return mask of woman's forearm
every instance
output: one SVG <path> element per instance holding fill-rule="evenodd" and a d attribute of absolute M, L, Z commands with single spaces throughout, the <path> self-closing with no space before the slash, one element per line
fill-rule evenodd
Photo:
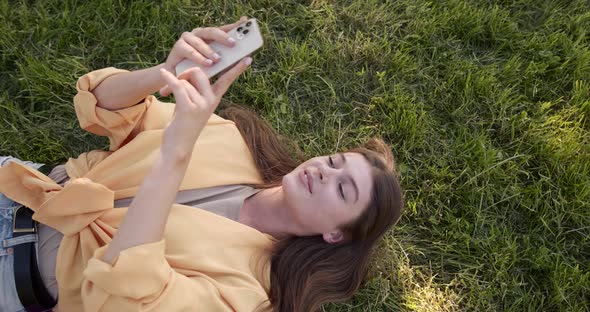
<path fill-rule="evenodd" d="M 163 237 L 165 227 L 171 207 L 174 201 L 190 160 L 190 155 L 174 155 L 162 153 L 158 159 L 152 170 L 146 177 L 131 204 L 126 215 L 119 227 L 118 231 L 111 242 L 102 260 L 108 263 L 112 264 L 121 251 L 136 246 L 160 241 Z"/>
<path fill-rule="evenodd" d="M 102 81 L 92 92 L 97 99 L 97 106 L 110 110 L 115 110 L 132 106 L 140 102 L 147 96 L 154 93 L 164 86 L 165 82 L 161 77 L 159 70 L 164 67 L 164 63 L 150 68 L 129 72 L 122 73 L 111 76 Z"/>

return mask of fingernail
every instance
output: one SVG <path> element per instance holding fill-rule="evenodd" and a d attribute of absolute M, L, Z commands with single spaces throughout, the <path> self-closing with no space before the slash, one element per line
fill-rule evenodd
<path fill-rule="evenodd" d="M 215 60 L 219 60 L 220 59 L 220 55 L 218 53 L 214 53 L 213 56 L 213 57 Z"/>
<path fill-rule="evenodd" d="M 247 65 L 250 65 L 252 63 L 252 59 L 251 57 L 247 57 L 244 59 L 244 63 Z"/>
<path fill-rule="evenodd" d="M 227 39 L 227 40 L 230 44 L 234 44 L 236 42 L 235 39 L 230 37 L 230 38 Z"/>
<path fill-rule="evenodd" d="M 206 61 L 205 59 L 205 63 L 210 66 L 211 65 L 213 64 L 213 61 L 209 59 L 207 59 Z"/>

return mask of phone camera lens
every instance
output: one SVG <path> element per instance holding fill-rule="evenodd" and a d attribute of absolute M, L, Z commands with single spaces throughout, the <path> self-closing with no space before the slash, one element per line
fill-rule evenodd
<path fill-rule="evenodd" d="M 241 32 L 243 29 L 243 27 L 238 27 L 237 30 L 237 32 Z"/>
<path fill-rule="evenodd" d="M 252 22 L 250 22 L 250 21 L 246 23 L 246 27 L 247 27 L 251 26 Z"/>
<path fill-rule="evenodd" d="M 247 29 L 243 31 L 244 36 L 245 35 L 250 31 L 248 30 Z"/>

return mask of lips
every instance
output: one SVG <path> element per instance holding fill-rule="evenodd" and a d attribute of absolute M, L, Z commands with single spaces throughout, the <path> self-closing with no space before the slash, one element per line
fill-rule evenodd
<path fill-rule="evenodd" d="M 302 170 L 299 175 L 300 181 L 302 182 L 303 186 L 307 188 L 310 193 L 312 193 L 312 191 L 313 181 L 311 176 L 306 170 Z"/>

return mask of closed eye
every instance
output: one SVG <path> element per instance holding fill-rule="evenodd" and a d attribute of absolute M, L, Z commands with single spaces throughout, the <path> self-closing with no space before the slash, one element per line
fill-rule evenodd
<path fill-rule="evenodd" d="M 342 199 L 342 200 L 346 201 L 344 194 L 342 183 L 338 183 L 338 188 L 340 195 Z M 330 167 L 335 168 L 335 165 L 332 157 L 330 156 L 327 158 L 329 159 L 328 162 L 330 166 Z"/>

